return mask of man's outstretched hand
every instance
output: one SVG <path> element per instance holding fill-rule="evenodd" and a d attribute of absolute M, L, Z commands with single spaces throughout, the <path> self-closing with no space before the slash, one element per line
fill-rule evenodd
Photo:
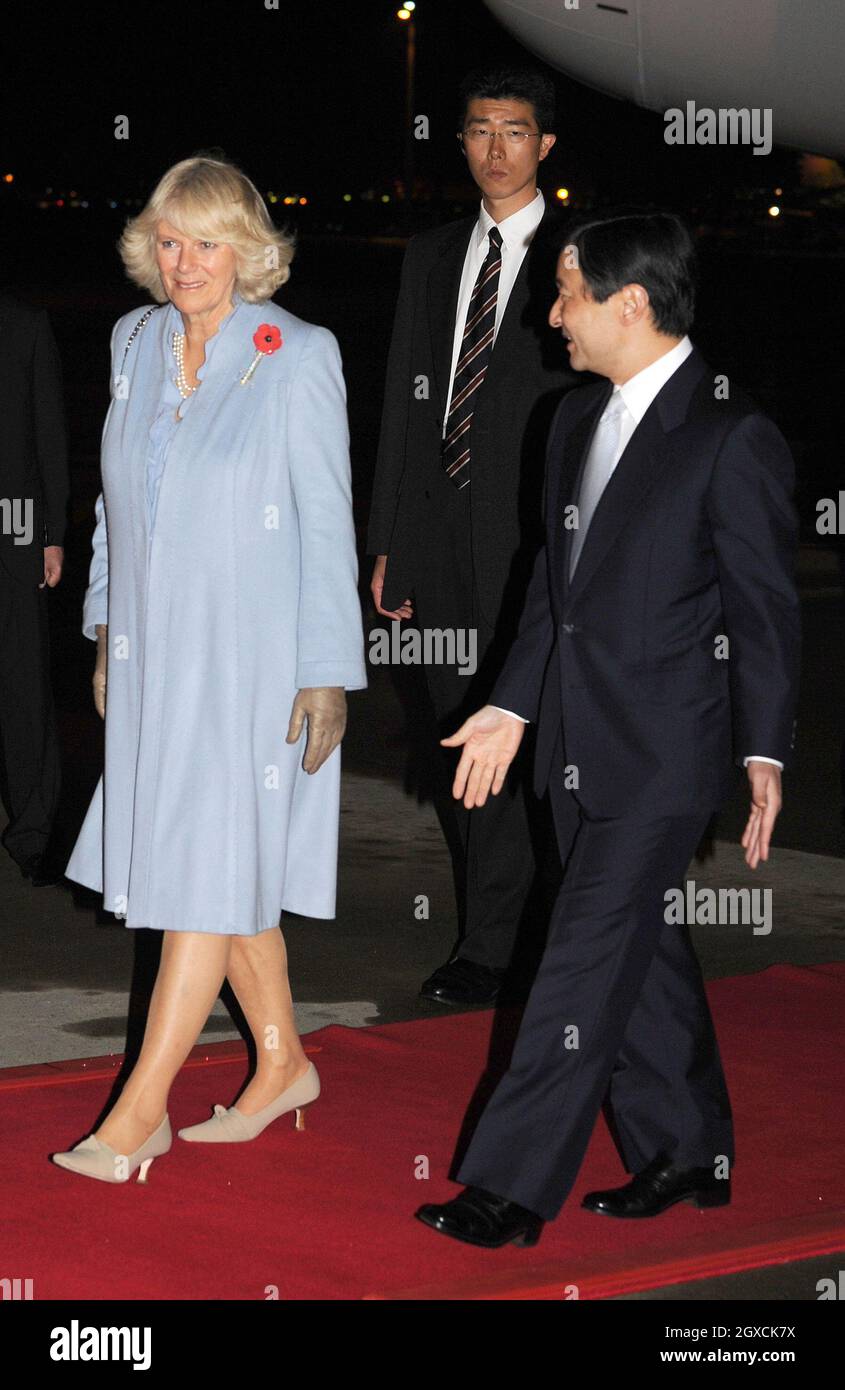
<path fill-rule="evenodd" d="M 750 868 L 755 869 L 760 861 L 768 859 L 770 841 L 775 822 L 782 805 L 781 784 L 781 770 L 773 764 L 751 760 L 746 766 L 751 790 L 751 809 L 741 843 L 745 851 L 745 859 Z"/>
<path fill-rule="evenodd" d="M 525 727 L 522 721 L 487 704 L 467 719 L 453 735 L 440 741 L 442 746 L 449 747 L 463 746 L 452 789 L 453 797 L 463 801 L 468 809 L 485 804 L 488 793 L 498 794 L 503 787 L 507 771 L 521 744 Z"/>

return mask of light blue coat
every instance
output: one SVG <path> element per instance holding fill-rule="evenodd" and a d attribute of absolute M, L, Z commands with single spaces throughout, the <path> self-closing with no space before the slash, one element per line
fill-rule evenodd
<path fill-rule="evenodd" d="M 82 632 L 95 641 L 95 624 L 108 622 L 105 767 L 66 869 L 67 876 L 103 893 L 105 907 L 135 927 L 248 935 L 277 926 L 282 909 L 325 919 L 335 915 L 341 748 L 312 776 L 302 770 L 306 729 L 295 746 L 284 743 L 295 691 L 309 686 L 367 686 L 352 510 L 345 390 L 338 344 L 329 330 L 306 323 L 274 304 L 236 301 L 199 373 L 202 383 L 169 445 L 151 530 L 147 494 L 150 427 L 160 407 L 166 370 L 175 373 L 169 337 L 182 318 L 169 303 L 155 312 L 123 355 L 142 308 L 119 319 L 112 333 L 112 397 L 102 435 L 102 479 Z M 284 344 L 260 362 L 246 386 L 239 381 L 257 353 L 252 336 L 262 323 L 278 326 Z"/>

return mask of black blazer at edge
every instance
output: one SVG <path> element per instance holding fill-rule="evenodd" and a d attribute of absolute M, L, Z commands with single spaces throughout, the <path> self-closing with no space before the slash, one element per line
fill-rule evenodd
<path fill-rule="evenodd" d="M 0 497 L 33 500 L 33 532 L 30 544 L 16 544 L 13 536 L 0 526 L 0 563 L 18 582 L 37 586 L 43 577 L 43 546 L 63 544 L 69 488 L 65 425 L 62 396 L 62 375 L 58 351 L 46 312 L 28 307 L 5 295 L 0 295 L 0 411 L 3 439 L 0 455 Z"/>

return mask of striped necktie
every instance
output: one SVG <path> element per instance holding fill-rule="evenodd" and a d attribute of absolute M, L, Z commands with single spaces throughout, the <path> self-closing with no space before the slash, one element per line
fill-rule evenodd
<path fill-rule="evenodd" d="M 489 247 L 487 256 L 479 272 L 469 303 L 459 358 L 456 367 L 442 455 L 442 462 L 448 476 L 459 491 L 470 482 L 470 432 L 476 394 L 484 379 L 493 345 L 499 280 L 502 261 L 501 253 L 502 235 L 495 226 L 488 231 Z"/>

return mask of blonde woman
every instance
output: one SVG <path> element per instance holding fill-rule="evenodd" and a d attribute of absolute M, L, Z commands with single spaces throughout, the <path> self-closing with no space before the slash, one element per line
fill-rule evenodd
<path fill-rule="evenodd" d="M 93 695 L 105 723 L 105 767 L 66 870 L 67 876 L 104 894 L 104 906 L 131 927 L 163 931 L 162 955 L 140 1056 L 118 1099 L 97 1131 L 53 1160 L 66 1169 L 109 1182 L 145 1177 L 152 1159 L 171 1148 L 168 1091 L 228 977 L 257 1043 L 258 1068 L 234 1106 L 215 1105 L 212 1119 L 179 1132 L 190 1142 L 239 1142 L 252 1139 L 275 1118 L 314 1102 L 320 1083 L 296 1032 L 280 918 L 283 909 L 323 919 L 335 916 L 340 750 L 346 719 L 345 690 L 366 687 L 351 496 L 345 392 L 337 339 L 271 303 L 270 295 L 288 279 L 293 243 L 275 228 L 255 187 L 237 167 L 199 156 L 168 170 L 140 215 L 128 223 L 119 247 L 128 275 L 157 301 L 118 320 L 111 339 L 113 391 L 102 440 L 102 481 L 82 632 L 99 647 Z"/>

